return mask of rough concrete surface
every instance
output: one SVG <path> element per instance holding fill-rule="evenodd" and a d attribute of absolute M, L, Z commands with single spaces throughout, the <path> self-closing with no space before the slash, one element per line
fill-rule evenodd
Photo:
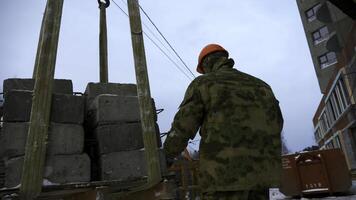
<path fill-rule="evenodd" d="M 86 86 L 85 94 L 87 98 L 87 105 L 91 105 L 91 102 L 98 96 L 102 94 L 112 94 L 122 96 L 137 96 L 137 88 L 135 84 L 130 84 L 110 83 L 94 83 L 90 82 L 92 83 L 88 83 L 87 88 Z"/>
<path fill-rule="evenodd" d="M 55 94 L 52 99 L 51 117 L 51 121 L 59 123 L 65 123 L 82 124 L 84 121 L 84 97 L 82 96 L 65 95 L 61 95 Z"/>
<path fill-rule="evenodd" d="M 22 122 L 29 121 L 30 117 L 31 108 L 32 102 L 32 92 L 28 91 L 18 90 L 14 90 L 6 93 L 5 99 L 3 107 L 4 107 L 3 120 L 5 121 Z"/>
<path fill-rule="evenodd" d="M 105 154 L 115 152 L 124 151 L 135 150 L 143 148 L 143 143 L 142 130 L 141 123 L 123 123 L 119 124 L 107 125 L 98 126 L 95 130 L 95 134 L 98 144 L 98 149 L 100 154 Z"/>
<path fill-rule="evenodd" d="M 135 150 L 133 151 L 128 151 L 118 152 L 102 155 L 100 159 L 101 171 L 101 180 L 125 180 L 144 177 L 147 176 L 147 171 L 146 160 L 144 150 Z M 166 173 L 166 164 L 165 157 L 162 150 L 159 151 L 160 156 L 161 168 L 162 173 Z"/>
<path fill-rule="evenodd" d="M 125 151 L 136 150 L 140 149 L 144 147 L 143 140 L 141 123 L 138 122 L 134 123 L 122 123 L 105 125 L 101 125 L 96 128 L 94 132 L 95 137 L 98 144 L 98 148 L 99 154 L 105 154 L 114 152 Z M 157 140 L 157 146 L 160 147 L 162 146 L 162 141 L 161 143 L 159 128 L 158 124 L 155 125 L 156 130 Z"/>
<path fill-rule="evenodd" d="M 52 98 L 51 115 L 51 121 L 61 123 L 75 123 L 79 124 L 83 123 L 84 119 L 84 97 L 80 96 L 76 96 L 64 94 L 54 94 Z M 32 104 L 32 92 L 29 91 L 13 90 L 7 93 L 5 98 L 4 107 L 4 121 L 11 122 L 26 122 L 30 121 L 30 117 Z"/>
<path fill-rule="evenodd" d="M 56 184 L 60 184 L 74 182 L 85 182 L 90 181 L 90 161 L 89 157 L 85 154 L 79 155 L 61 155 L 48 158 L 45 165 L 44 178 L 52 183 Z M 24 157 L 17 157 L 6 161 L 5 169 L 5 187 L 10 188 L 19 185 L 21 180 L 22 168 Z"/>
<path fill-rule="evenodd" d="M 94 127 L 98 125 L 107 124 L 119 123 L 124 122 L 136 122 L 140 121 L 140 114 L 139 110 L 138 97 L 128 96 L 109 95 L 103 94 L 105 95 L 100 95 L 96 97 L 94 101 L 89 108 L 88 117 L 89 124 Z"/>
<path fill-rule="evenodd" d="M 69 124 L 63 124 L 51 123 L 49 130 L 48 142 L 47 147 L 47 154 L 54 155 L 60 155 L 79 154 L 83 152 L 84 140 L 84 130 L 81 125 Z M 11 123 L 5 122 L 3 127 L 4 145 L 2 148 L 4 148 L 4 157 L 11 158 L 24 155 L 29 123 Z"/>
<path fill-rule="evenodd" d="M 10 91 L 11 90 L 24 90 L 33 91 L 34 87 L 35 81 L 34 79 L 25 79 L 12 78 L 4 80 L 3 85 L 3 92 L 6 93 Z M 64 94 L 73 94 L 73 90 L 72 81 L 70 80 L 59 79 L 55 79 L 54 82 L 53 89 L 53 93 Z"/>

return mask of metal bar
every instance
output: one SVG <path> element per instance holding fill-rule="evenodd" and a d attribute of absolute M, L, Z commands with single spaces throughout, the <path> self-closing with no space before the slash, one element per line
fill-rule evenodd
<path fill-rule="evenodd" d="M 143 137 L 145 149 L 148 173 L 148 186 L 152 186 L 160 182 L 162 178 L 161 173 L 157 143 L 155 129 L 154 114 L 154 110 L 152 105 L 151 98 L 148 75 L 147 70 L 145 53 L 141 20 L 138 0 L 128 0 L 128 6 L 130 23 L 132 43 L 134 58 L 136 76 L 138 96 L 140 108 L 140 114 L 142 126 Z"/>
<path fill-rule="evenodd" d="M 48 0 L 43 21 L 43 29 L 38 52 L 38 59 L 34 89 L 31 114 L 27 140 L 26 149 L 22 173 L 21 185 L 20 189 L 21 199 L 35 199 L 41 192 L 43 177 L 43 171 L 45 160 L 46 150 L 46 146 L 50 116 L 50 112 L 52 96 L 52 91 L 58 43 L 61 20 L 63 4 L 63 0 Z"/>
<path fill-rule="evenodd" d="M 100 12 L 100 27 L 99 40 L 99 44 L 100 68 L 100 82 L 103 83 L 108 83 L 108 58 L 107 39 L 107 30 L 106 11 L 106 7 L 104 6 L 99 6 Z"/>

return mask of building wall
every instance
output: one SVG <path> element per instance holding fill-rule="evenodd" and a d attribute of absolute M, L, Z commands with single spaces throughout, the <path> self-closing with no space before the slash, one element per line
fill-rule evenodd
<path fill-rule="evenodd" d="M 340 148 L 344 151 L 348 165 L 351 170 L 356 172 L 356 107 L 355 100 L 356 95 L 355 91 L 356 85 L 356 22 L 331 3 L 325 0 L 297 0 L 297 2 L 304 28 L 313 61 L 315 70 L 319 83 L 321 93 L 324 94 L 316 111 L 313 120 L 315 131 L 315 138 L 320 148 L 324 149 L 335 148 Z M 337 59 L 327 65 L 324 65 L 320 56 L 334 51 Z M 309 12 L 311 8 L 315 8 L 315 18 L 310 18 L 314 12 Z"/>
<path fill-rule="evenodd" d="M 331 78 L 338 70 L 335 63 L 321 67 L 319 57 L 331 51 L 327 47 L 328 38 L 329 38 L 335 35 L 340 46 L 343 46 L 346 42 L 345 38 L 347 34 L 350 30 L 347 30 L 353 23 L 352 19 L 347 16 L 337 8 L 324 0 L 297 0 L 298 7 L 305 32 L 315 70 L 318 80 L 320 89 L 322 93 L 325 93 L 328 84 Z M 325 26 L 327 28 L 328 36 L 321 38 L 316 42 L 312 35 Z M 315 16 L 308 18 L 308 11 L 314 7 L 319 7 L 315 11 Z M 339 52 L 334 52 L 336 55 L 338 62 L 342 57 Z M 325 15 L 318 15 L 318 11 L 322 9 L 324 14 Z M 319 20 L 320 18 L 325 20 L 321 21 Z"/>

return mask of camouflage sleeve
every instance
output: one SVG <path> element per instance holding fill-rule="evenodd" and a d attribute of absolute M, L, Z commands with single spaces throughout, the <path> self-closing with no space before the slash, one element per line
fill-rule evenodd
<path fill-rule="evenodd" d="M 164 144 L 164 149 L 167 156 L 172 158 L 175 157 L 185 149 L 189 140 L 194 138 L 202 123 L 203 117 L 203 111 L 204 107 L 202 101 L 200 93 L 193 82 L 188 88 L 185 94 L 185 96 L 180 106 L 179 105 L 179 110 L 176 114 L 173 121 L 171 129 L 168 134 L 168 135 Z"/>

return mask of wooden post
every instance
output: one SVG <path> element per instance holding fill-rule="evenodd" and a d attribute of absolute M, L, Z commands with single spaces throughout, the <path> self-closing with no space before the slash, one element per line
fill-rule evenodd
<path fill-rule="evenodd" d="M 31 200 L 36 198 L 41 192 L 43 177 L 43 171 L 45 162 L 47 137 L 49 124 L 52 95 L 52 90 L 54 75 L 57 50 L 62 11 L 63 5 L 63 0 L 48 0 L 44 17 L 42 35 L 38 51 L 38 59 L 34 89 L 30 122 L 26 146 L 26 150 L 23 167 L 20 191 L 21 195 L 21 199 Z"/>
<path fill-rule="evenodd" d="M 128 0 L 128 6 L 130 22 L 131 34 L 134 59 L 136 76 L 138 96 L 140 107 L 140 114 L 142 126 L 142 130 L 146 157 L 147 162 L 148 176 L 148 185 L 153 186 L 161 181 L 161 173 L 159 157 L 156 138 L 155 125 L 150 91 L 149 82 L 146 63 L 146 59 L 144 45 L 140 15 L 138 0 Z"/>
<path fill-rule="evenodd" d="M 100 49 L 99 47 L 100 65 L 100 82 L 103 83 L 108 83 L 108 59 L 107 40 L 107 31 L 106 12 L 106 8 L 105 4 L 99 4 L 100 14 L 100 26 L 99 43 Z"/>

